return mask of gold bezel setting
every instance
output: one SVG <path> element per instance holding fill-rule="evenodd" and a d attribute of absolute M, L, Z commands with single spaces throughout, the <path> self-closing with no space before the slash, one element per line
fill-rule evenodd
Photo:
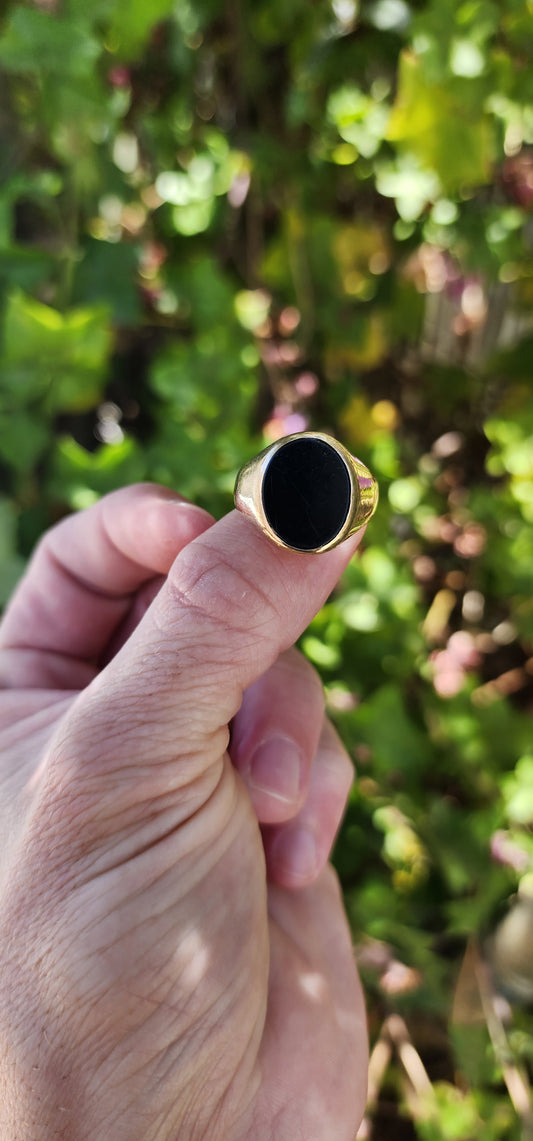
<path fill-rule="evenodd" d="M 333 548 L 363 527 L 375 512 L 379 495 L 377 482 L 364 464 L 350 453 L 341 443 L 325 433 L 319 432 L 301 432 L 283 437 L 271 444 L 244 466 L 238 474 L 235 487 L 235 504 L 238 510 L 253 519 L 267 537 L 280 548 L 287 549 L 303 554 L 323 552 Z M 301 439 L 316 439 L 329 445 L 343 461 L 350 480 L 350 501 L 345 521 L 333 538 L 319 547 L 302 549 L 291 545 L 285 541 L 274 531 L 267 518 L 263 501 L 263 483 L 269 465 L 276 454 L 288 443 Z"/>

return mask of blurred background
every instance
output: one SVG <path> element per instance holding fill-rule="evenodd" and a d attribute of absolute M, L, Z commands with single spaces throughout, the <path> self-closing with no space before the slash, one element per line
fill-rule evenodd
<path fill-rule="evenodd" d="M 526 0 L 36 0 L 8 4 L 0 28 L 0 593 L 4 603 L 40 533 L 60 517 L 131 481 L 149 478 L 177 489 L 219 516 L 231 508 L 235 474 L 242 463 L 278 436 L 310 427 L 333 433 L 369 465 L 381 484 L 381 503 L 358 561 L 302 639 L 302 649 L 322 674 L 331 711 L 359 772 L 335 854 L 368 1000 L 372 1053 L 369 1107 L 358 1137 L 385 1141 L 520 1141 L 533 1136 L 530 1083 L 533 1066 L 533 598 L 533 2 Z"/>

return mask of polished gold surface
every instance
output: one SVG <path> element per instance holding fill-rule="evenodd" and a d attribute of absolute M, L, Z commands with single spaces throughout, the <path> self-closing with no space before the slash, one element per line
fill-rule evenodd
<path fill-rule="evenodd" d="M 362 528 L 371 518 L 377 507 L 379 495 L 378 485 L 368 468 L 339 442 L 327 434 L 318 432 L 304 432 L 286 436 L 272 444 L 243 466 L 237 477 L 235 488 L 235 504 L 238 510 L 251 517 L 267 537 L 281 548 L 295 550 L 301 553 L 319 553 L 331 549 Z M 274 455 L 287 443 L 299 439 L 316 439 L 330 445 L 345 463 L 350 481 L 350 502 L 346 520 L 336 535 L 322 546 L 303 550 L 291 546 L 280 538 L 269 524 L 264 510 L 262 490 L 266 471 Z"/>

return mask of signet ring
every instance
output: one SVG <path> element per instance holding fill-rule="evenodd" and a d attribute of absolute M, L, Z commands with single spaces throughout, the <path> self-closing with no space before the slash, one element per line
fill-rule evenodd
<path fill-rule="evenodd" d="M 375 512 L 378 501 L 378 484 L 367 467 L 334 438 L 324 433 L 311 431 L 288 435 L 276 441 L 243 466 L 238 474 L 235 487 L 235 504 L 238 510 L 253 519 L 267 537 L 279 547 L 306 553 L 319 553 L 331 549 L 364 526 Z"/>

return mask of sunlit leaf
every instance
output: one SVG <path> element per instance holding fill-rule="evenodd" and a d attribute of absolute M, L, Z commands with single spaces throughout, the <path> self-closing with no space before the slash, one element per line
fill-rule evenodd
<path fill-rule="evenodd" d="M 100 307 L 73 310 L 65 314 L 42 304 L 19 292 L 15 292 L 10 297 L 5 315 L 1 356 L 3 367 L 3 387 L 20 401 L 41 397 L 49 409 L 78 410 L 93 406 L 97 401 L 105 381 L 105 371 L 111 342 L 107 310 Z"/>
<path fill-rule="evenodd" d="M 404 52 L 401 58 L 398 91 L 387 130 L 387 137 L 418 157 L 426 168 L 435 172 L 445 193 L 454 193 L 463 187 L 477 186 L 489 180 L 494 150 L 494 141 L 491 124 L 478 100 L 474 100 L 465 85 L 469 81 L 458 77 L 455 83 L 440 84 L 429 81 L 424 72 L 423 62 L 414 53 Z"/>

